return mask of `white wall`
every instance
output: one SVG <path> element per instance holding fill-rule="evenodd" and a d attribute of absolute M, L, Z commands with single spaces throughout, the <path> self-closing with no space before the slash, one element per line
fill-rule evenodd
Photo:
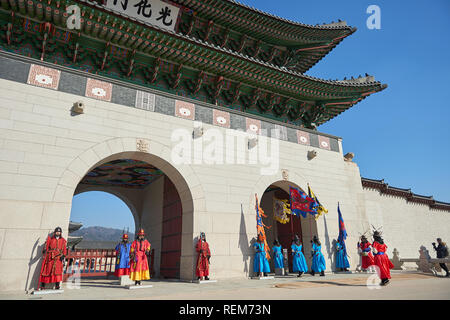
<path fill-rule="evenodd" d="M 437 257 L 431 243 L 436 242 L 436 238 L 442 238 L 444 242 L 450 243 L 450 212 L 441 210 L 430 209 L 428 205 L 408 202 L 404 198 L 382 194 L 377 190 L 368 188 L 364 190 L 366 202 L 368 221 L 376 227 L 382 226 L 383 236 L 385 242 L 389 248 L 390 258 L 395 247 L 399 251 L 400 258 L 419 258 L 419 247 L 423 246 L 427 249 L 432 257 Z"/>
<path fill-rule="evenodd" d="M 279 140 L 279 169 L 271 175 L 261 175 L 261 165 L 237 164 L 209 165 L 205 164 L 177 165 L 171 161 L 172 140 L 171 135 L 175 129 L 183 128 L 192 132 L 193 121 L 83 97 L 86 108 L 85 114 L 72 116 L 70 110 L 74 101 L 81 100 L 78 96 L 0 79 L 0 290 L 25 290 L 36 286 L 41 248 L 49 231 L 59 224 L 67 235 L 72 198 L 77 184 L 90 169 L 100 162 L 122 155 L 136 159 L 148 161 L 165 172 L 176 186 L 183 203 L 183 223 L 181 273 L 182 279 L 192 279 L 195 256 L 193 252 L 193 240 L 201 231 L 205 231 L 212 251 L 211 278 L 246 277 L 252 265 L 253 251 L 250 247 L 250 240 L 256 236 L 255 193 L 261 198 L 267 187 L 284 178 L 306 190 L 308 181 L 319 200 L 330 211 L 315 224 L 308 220 L 302 221 L 303 230 L 312 228 L 311 234 L 318 234 L 322 242 L 328 270 L 333 269 L 331 243 L 338 236 L 337 205 L 339 201 L 349 236 L 347 243 L 353 269 L 358 258 L 356 248 L 359 234 L 373 224 L 383 223 L 386 240 L 390 248 L 397 247 L 401 255 L 417 255 L 418 245 L 429 243 L 436 237 L 448 238 L 448 212 L 431 212 L 418 205 L 405 205 L 396 199 L 381 199 L 377 195 L 362 189 L 359 170 L 356 164 L 345 162 L 341 153 Z M 154 194 L 149 191 L 144 204 L 144 217 L 159 219 L 157 214 L 153 215 Z M 144 139 L 149 143 L 148 152 L 137 152 L 136 139 Z M 229 129 L 204 124 L 204 129 L 217 128 L 223 135 Z M 317 150 L 317 156 L 309 161 L 307 157 L 308 150 Z M 309 239 L 304 237 L 305 253 L 310 250 Z M 151 237 L 158 232 L 156 227 L 151 233 Z M 151 241 L 157 246 L 157 237 Z M 288 178 L 281 171 L 286 170 Z"/>

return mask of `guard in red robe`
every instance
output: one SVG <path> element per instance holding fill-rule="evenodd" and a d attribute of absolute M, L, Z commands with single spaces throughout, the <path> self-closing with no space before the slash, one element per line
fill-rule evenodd
<path fill-rule="evenodd" d="M 140 229 L 138 233 L 138 237 L 132 244 L 130 250 L 130 279 L 135 281 L 135 285 L 141 285 L 141 280 L 150 280 L 150 275 L 148 261 L 148 256 L 150 256 L 150 251 L 151 245 L 148 240 L 145 239 L 145 233 L 143 229 Z"/>
<path fill-rule="evenodd" d="M 200 238 L 196 246 L 196 250 L 198 254 L 196 273 L 198 280 L 203 280 L 204 276 L 205 280 L 209 280 L 209 269 L 211 253 L 210 252 L 209 245 L 206 241 L 205 233 L 203 231 L 200 236 Z"/>
<path fill-rule="evenodd" d="M 62 229 L 58 226 L 54 231 L 53 235 L 48 237 L 43 251 L 44 260 L 42 266 L 39 281 L 41 284 L 40 290 L 41 289 L 45 288 L 45 284 L 51 283 L 55 283 L 55 288 L 56 290 L 60 289 L 60 283 L 63 277 L 63 264 L 65 257 L 67 254 L 67 244 L 66 240 L 62 236 Z"/>
<path fill-rule="evenodd" d="M 359 251 L 362 258 L 362 270 L 365 271 L 371 266 L 375 264 L 374 262 L 374 258 L 371 252 L 371 244 L 367 239 L 365 235 L 362 235 L 360 239 L 361 240 L 358 244 Z"/>
<path fill-rule="evenodd" d="M 372 245 L 372 249 L 374 253 L 374 262 L 378 269 L 378 274 L 381 280 L 380 286 L 381 285 L 383 286 L 388 284 L 391 277 L 390 271 L 394 266 L 391 261 L 390 261 L 386 252 L 387 247 L 382 238 L 381 239 L 381 234 L 376 230 L 373 235 L 374 241 Z"/>

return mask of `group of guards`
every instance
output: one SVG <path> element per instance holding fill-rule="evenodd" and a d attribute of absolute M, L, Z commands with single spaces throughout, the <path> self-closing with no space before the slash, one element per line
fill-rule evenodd
<path fill-rule="evenodd" d="M 148 260 L 150 254 L 151 244 L 145 237 L 144 229 L 140 229 L 135 240 L 130 244 L 128 234 L 124 233 L 122 237 L 122 241 L 115 247 L 116 255 L 115 276 L 119 277 L 128 275 L 131 280 L 135 281 L 135 285 L 141 285 L 141 281 L 150 279 L 150 274 Z M 40 285 L 38 289 L 44 289 L 47 284 L 55 284 L 55 290 L 60 290 L 60 283 L 63 279 L 63 265 L 67 252 L 67 242 L 62 236 L 62 228 L 56 227 L 51 237 L 49 236 L 44 247 L 43 252 L 44 259 L 41 268 L 39 280 Z M 205 233 L 202 232 L 196 246 L 196 250 L 198 254 L 196 273 L 198 280 L 209 280 L 209 266 L 211 254 L 208 243 L 206 241 Z"/>
<path fill-rule="evenodd" d="M 394 266 L 386 254 L 387 247 L 383 240 L 379 231 L 373 232 L 373 243 L 370 243 L 364 235 L 359 239 L 361 240 L 358 244 L 358 251 L 362 258 L 362 270 L 366 271 L 373 266 L 375 266 L 381 281 L 380 285 L 384 285 L 388 284 L 391 278 L 390 271 Z M 257 241 L 254 245 L 256 251 L 254 261 L 254 271 L 257 276 L 266 275 L 270 272 L 270 268 L 265 249 L 265 240 L 264 235 L 260 233 Z M 294 273 L 298 273 L 299 278 L 304 273 L 308 272 L 308 266 L 302 250 L 303 245 L 296 234 L 291 246 L 292 262 L 292 269 Z M 325 259 L 321 251 L 321 243 L 316 235 L 312 241 L 311 258 L 312 256 L 311 273 L 313 276 L 317 273 L 324 277 L 326 267 Z M 350 266 L 347 256 L 344 243 L 336 242 L 336 270 L 347 271 Z M 284 259 L 282 253 L 282 247 L 278 240 L 275 240 L 273 248 L 274 262 L 275 269 L 284 269 Z"/>
<path fill-rule="evenodd" d="M 145 237 L 144 229 L 140 229 L 136 239 L 130 244 L 127 233 L 123 234 L 122 240 L 116 247 L 116 264 L 115 273 L 116 277 L 129 276 L 131 280 L 135 281 L 135 285 L 141 285 L 141 281 L 150 279 L 148 260 L 150 253 L 151 245 Z M 60 285 L 63 275 L 63 265 L 67 251 L 67 242 L 62 236 L 62 229 L 58 226 L 51 237 L 49 235 L 43 250 L 44 258 L 39 279 L 41 289 L 45 288 L 46 284 L 55 284 L 55 289 L 60 289 Z M 380 285 L 386 285 L 391 277 L 390 270 L 394 267 L 386 252 L 387 247 L 382 238 L 380 232 L 374 231 L 372 244 L 363 234 L 358 245 L 358 250 L 361 257 L 362 270 L 366 271 L 374 265 L 381 280 Z M 202 231 L 196 245 L 197 258 L 196 275 L 198 280 L 209 280 L 209 269 L 211 253 L 204 233 Z M 257 276 L 266 276 L 270 271 L 270 267 L 265 246 L 267 245 L 264 235 L 260 233 L 254 245 L 255 250 L 254 263 L 254 271 Z M 308 272 L 308 266 L 302 250 L 303 244 L 296 234 L 291 245 L 292 263 L 292 269 L 299 277 Z M 319 272 L 320 276 L 325 276 L 326 265 L 324 256 L 321 252 L 321 244 L 317 236 L 313 236 L 311 255 L 312 258 L 311 271 L 312 276 Z M 344 244 L 337 243 L 336 268 L 348 272 L 349 265 Z M 275 239 L 273 249 L 275 269 L 284 269 L 284 262 L 281 244 Z M 433 242 L 433 246 L 440 256 L 448 255 L 448 250 L 445 254 L 440 252 L 447 246 L 439 239 L 437 248 Z M 449 272 L 444 263 L 443 267 L 448 278 Z"/>

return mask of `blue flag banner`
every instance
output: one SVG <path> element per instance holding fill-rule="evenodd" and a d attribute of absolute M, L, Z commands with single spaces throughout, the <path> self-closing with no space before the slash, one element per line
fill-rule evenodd
<path fill-rule="evenodd" d="M 343 248 L 345 255 L 347 255 L 346 250 L 345 241 L 347 237 L 347 233 L 341 211 L 340 212 L 339 202 L 338 205 L 338 218 L 339 230 L 338 241 L 343 247 Z"/>

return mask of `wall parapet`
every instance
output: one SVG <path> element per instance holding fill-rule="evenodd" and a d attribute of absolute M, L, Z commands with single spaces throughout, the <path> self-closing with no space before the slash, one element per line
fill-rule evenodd
<path fill-rule="evenodd" d="M 384 179 L 380 180 L 370 179 L 362 177 L 361 178 L 363 188 L 369 188 L 378 190 L 382 194 L 391 195 L 404 198 L 408 202 L 418 203 L 428 205 L 431 209 L 435 209 L 442 210 L 450 212 L 450 203 L 435 200 L 432 196 L 426 196 L 413 193 L 410 189 L 406 189 L 389 186 L 388 184 L 384 182 Z"/>

